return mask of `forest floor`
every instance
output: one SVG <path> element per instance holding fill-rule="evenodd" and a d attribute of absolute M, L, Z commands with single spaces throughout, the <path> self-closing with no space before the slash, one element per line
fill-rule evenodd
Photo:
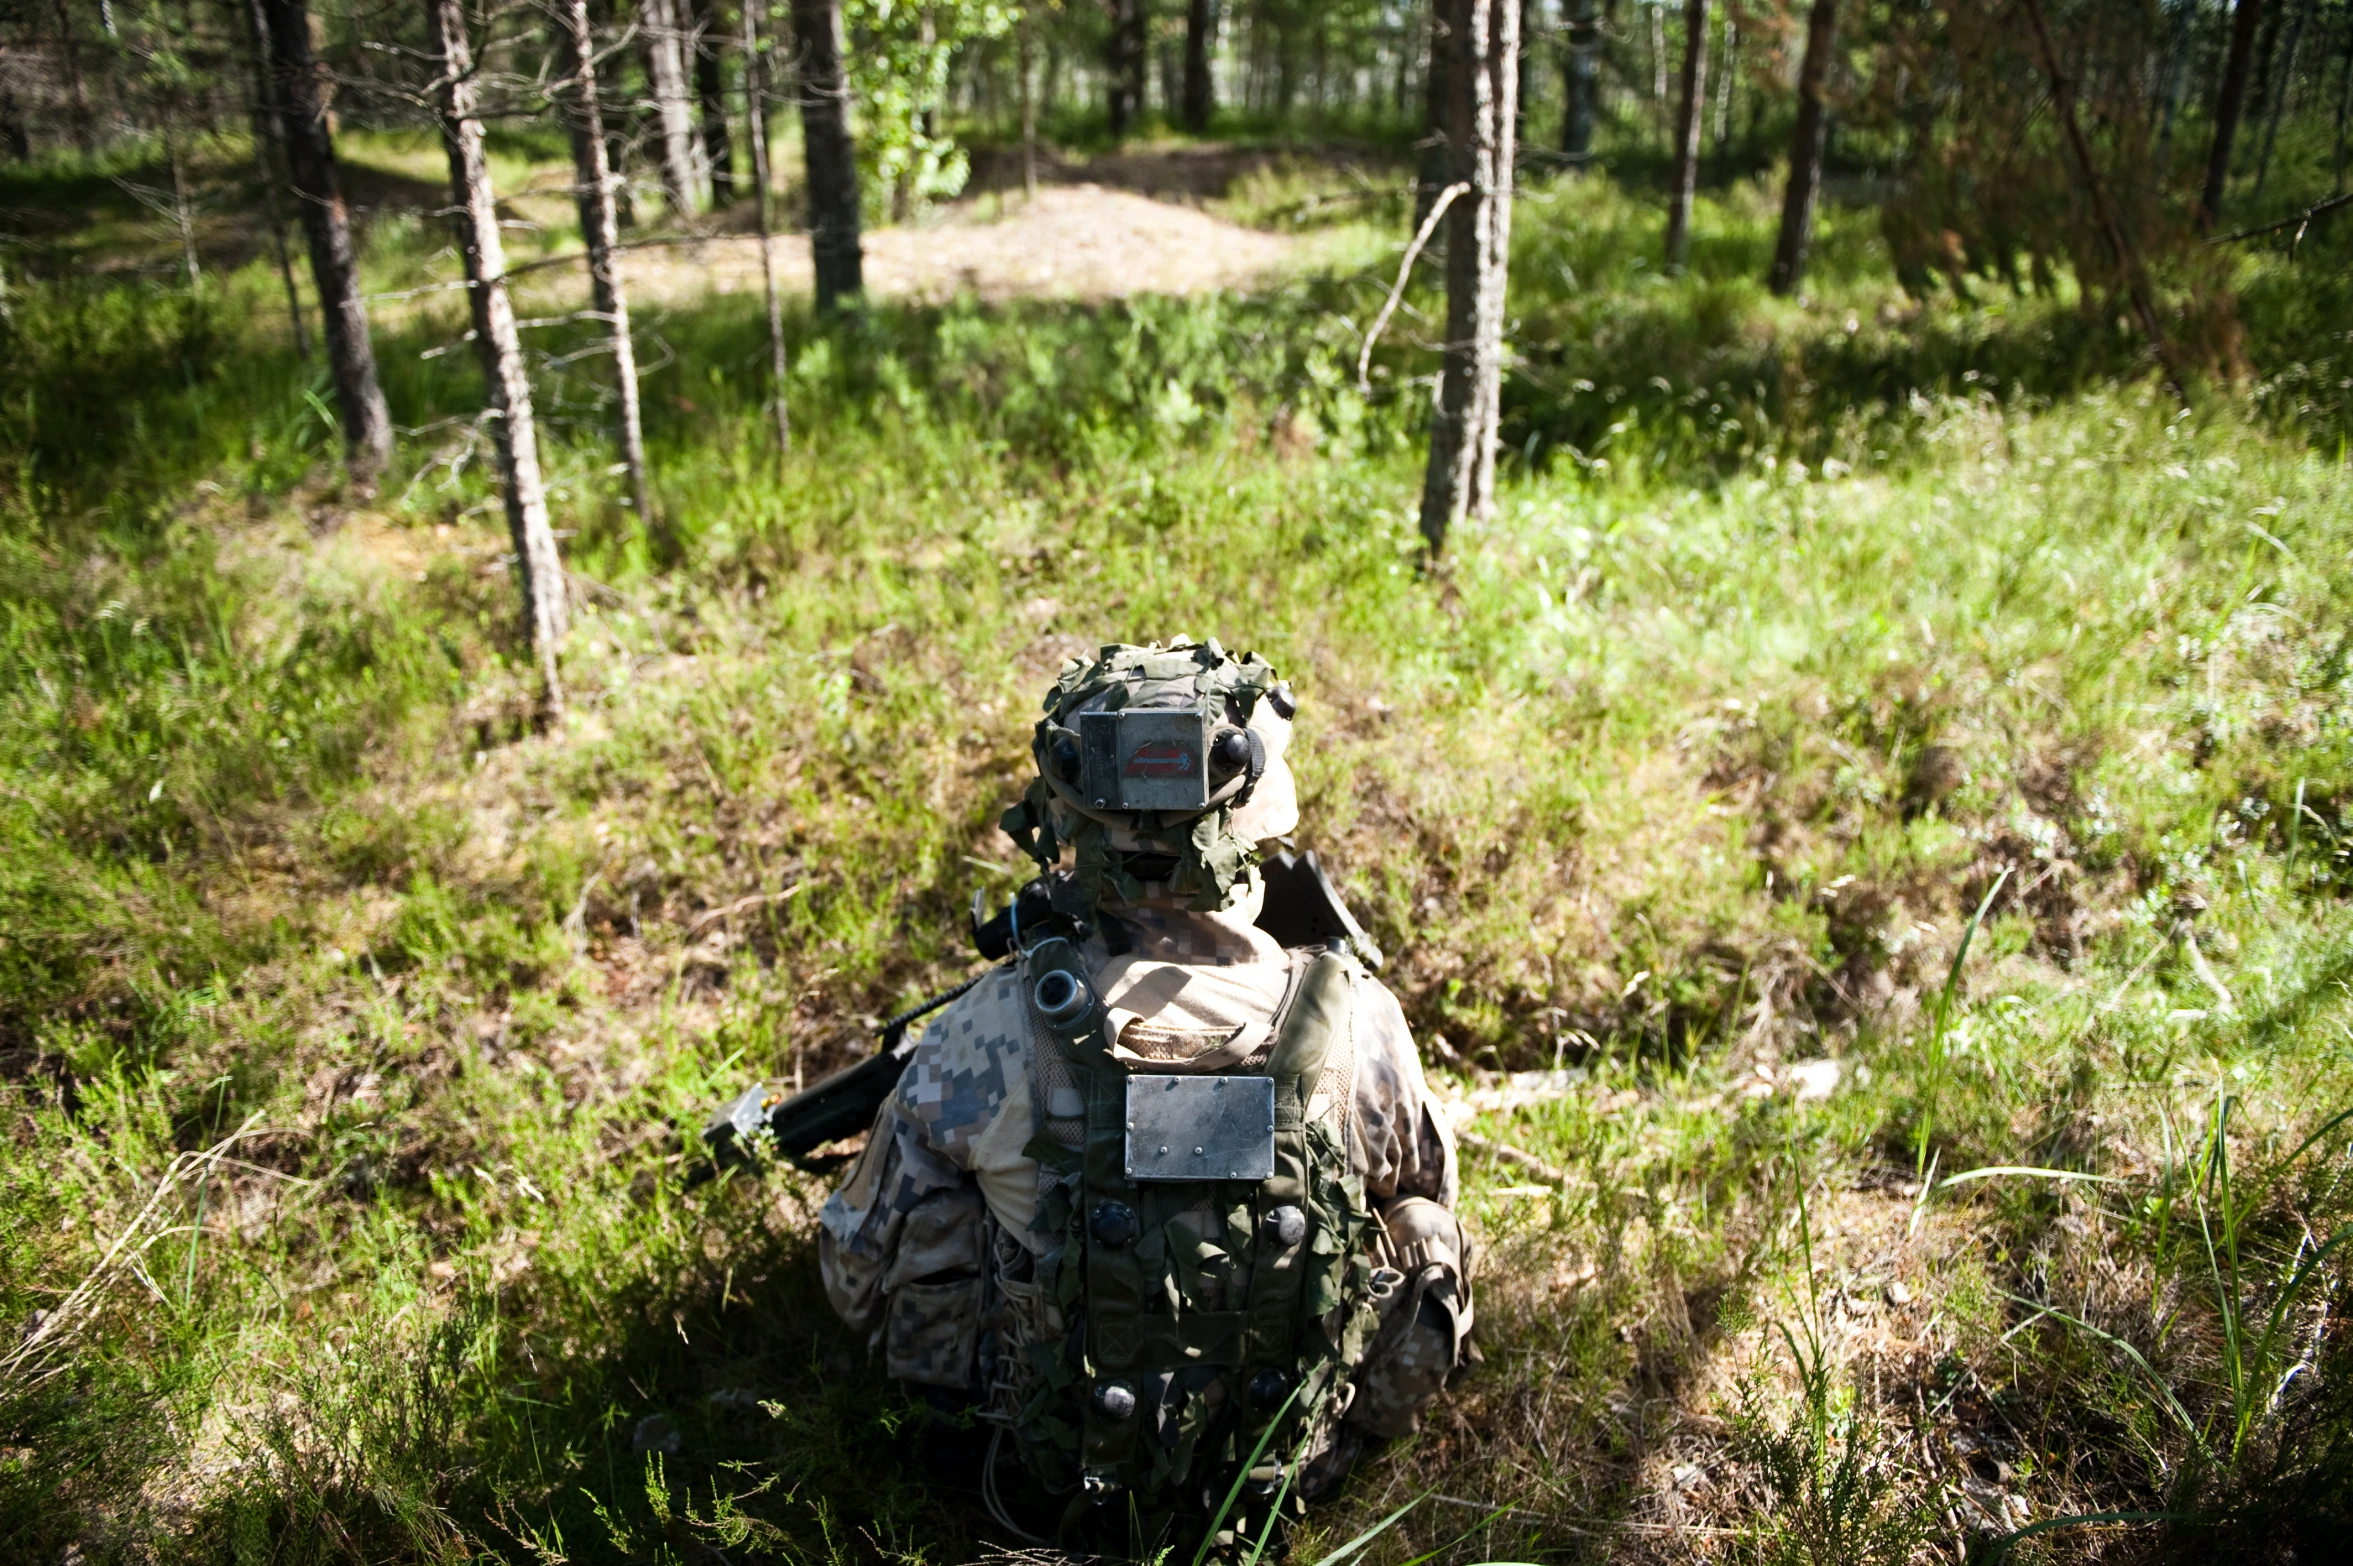
<path fill-rule="evenodd" d="M 1482 1239 L 1482 1364 L 1412 1437 L 1373 1454 L 1297 1540 L 1304 1561 L 1404 1508 L 1366 1566 L 1430 1560 L 2021 1563 L 2274 1553 L 2342 1527 L 2353 1467 L 2353 484 L 2343 235 L 2236 276 L 2258 384 L 2178 407 L 2072 293 L 1966 306 L 1896 288 L 1871 214 L 1826 208 L 1805 302 L 1759 285 L 1773 203 L 1752 185 L 1701 201 L 1688 275 L 1659 276 L 1657 203 L 1602 179 L 1531 183 L 1517 222 L 1499 510 L 1425 570 L 1413 519 L 1437 293 L 1413 294 L 1358 380 L 1406 220 L 1358 165 L 1163 159 L 1170 189 L 1064 187 L 1059 168 L 1028 214 L 967 208 L 872 239 L 879 286 L 890 243 L 909 283 L 820 322 L 788 300 L 793 448 L 779 453 L 756 286 L 647 288 L 644 378 L 657 517 L 616 500 L 604 370 L 590 322 L 534 327 L 544 466 L 574 578 L 568 707 L 542 722 L 528 680 L 460 315 L 445 291 L 379 320 L 402 454 L 372 486 L 340 469 L 325 390 L 258 254 L 175 285 L 148 215 L 69 212 L 115 188 L 84 167 L 6 188 L 146 259 L 52 278 L 16 273 L 0 320 L 0 1559 L 226 1562 L 779 1560 L 953 1566 L 1011 1544 L 976 1503 L 973 1434 L 908 1400 L 823 1306 L 809 1219 L 824 1181 L 784 1171 L 695 1183 L 695 1127 L 748 1079 L 794 1080 L 856 1057 L 866 1028 L 970 972 L 963 910 L 1024 874 L 997 812 L 1018 791 L 1039 690 L 1062 657 L 1109 639 L 1212 633 L 1264 651 L 1300 689 L 1303 830 L 1390 956 L 1385 977 L 1465 1135 L 1463 1207 Z M 371 287 L 445 281 L 443 243 L 416 213 L 380 207 Z M 560 253 L 559 168 L 516 161 L 501 174 Z M 382 179 L 429 189 L 432 148 L 357 148 Z"/>

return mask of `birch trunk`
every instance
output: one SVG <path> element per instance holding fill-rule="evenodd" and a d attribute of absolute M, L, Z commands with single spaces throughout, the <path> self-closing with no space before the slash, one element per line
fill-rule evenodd
<path fill-rule="evenodd" d="M 641 10 L 648 78 L 654 100 L 665 192 L 674 217 L 687 218 L 707 205 L 711 187 L 704 149 L 695 132 L 694 109 L 686 67 L 686 33 L 682 23 L 683 0 L 645 0 Z"/>
<path fill-rule="evenodd" d="M 790 450 L 791 437 L 787 399 L 787 363 L 776 274 L 773 235 L 772 190 L 765 119 L 766 71 L 758 27 L 758 13 L 765 0 L 743 0 L 744 49 L 748 134 L 750 138 L 771 364 L 773 410 L 779 457 Z"/>
<path fill-rule="evenodd" d="M 1447 210 L 1447 329 L 1419 521 L 1430 556 L 1438 557 L 1453 526 L 1466 515 L 1483 518 L 1492 511 L 1511 200 L 1518 12 L 1515 0 L 1440 0 L 1433 38 L 1433 69 L 1443 60 L 1446 72 L 1446 141 L 1452 178 L 1468 188 Z"/>
<path fill-rule="evenodd" d="M 564 572 L 550 520 L 538 459 L 533 404 L 507 282 L 494 193 L 489 180 L 471 50 L 465 27 L 464 0 L 429 0 L 430 16 L 442 53 L 442 72 L 436 85 L 438 116 L 450 167 L 457 238 L 464 264 L 476 340 L 487 383 L 487 403 L 522 590 L 525 625 L 542 678 L 545 703 L 551 712 L 563 704 L 556 657 L 568 620 Z"/>
<path fill-rule="evenodd" d="M 862 293 L 862 253 L 860 241 L 859 184 L 849 124 L 850 92 L 845 69 L 840 0 L 792 0 L 791 9 L 797 54 L 800 107 L 803 121 L 816 307 L 827 312 Z"/>
<path fill-rule="evenodd" d="M 641 528 L 653 525 L 632 332 L 625 289 L 619 271 L 615 178 L 607 158 L 594 32 L 586 0 L 565 0 L 558 27 L 559 56 L 570 77 L 568 127 L 575 168 L 575 195 L 584 246 L 587 252 L 593 307 L 608 326 L 618 394 L 618 437 L 634 510 Z"/>
<path fill-rule="evenodd" d="M 1683 270 L 1688 257 L 1690 220 L 1695 193 L 1705 89 L 1707 38 L 1707 0 L 1685 0 L 1684 51 L 1680 72 L 1674 150 L 1664 248 L 1665 266 L 1671 273 Z"/>
<path fill-rule="evenodd" d="M 1785 296 L 1795 292 L 1802 282 L 1814 210 L 1819 191 L 1826 134 L 1824 95 L 1835 39 L 1837 0 L 1813 0 L 1808 26 L 1807 42 L 1798 84 L 1799 101 L 1779 237 L 1768 281 L 1773 293 Z"/>
<path fill-rule="evenodd" d="M 352 470 L 364 480 L 389 461 L 394 435 L 375 365 L 366 307 L 359 288 L 356 258 L 312 42 L 306 0 L 263 0 L 292 185 L 306 236 L 336 397 Z"/>
<path fill-rule="evenodd" d="M 2249 75 L 2265 0 L 2238 0 L 2234 10 L 2230 46 L 2214 112 L 2214 128 L 2207 169 L 2197 215 L 2200 231 L 2211 231 L 2217 220 L 2226 191 L 2233 144 L 2243 112 Z"/>

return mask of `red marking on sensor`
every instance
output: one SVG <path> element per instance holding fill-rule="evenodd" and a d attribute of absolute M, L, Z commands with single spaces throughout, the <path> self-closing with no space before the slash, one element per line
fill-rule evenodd
<path fill-rule="evenodd" d="M 1125 769 L 1125 776 L 1145 778 L 1179 778 L 1197 775 L 1199 768 L 1197 756 L 1190 748 L 1173 741 L 1156 741 L 1142 745 L 1131 754 Z"/>

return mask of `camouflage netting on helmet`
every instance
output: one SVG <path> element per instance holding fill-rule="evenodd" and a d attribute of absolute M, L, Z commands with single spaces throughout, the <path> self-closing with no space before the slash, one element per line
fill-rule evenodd
<path fill-rule="evenodd" d="M 1256 653 L 1230 654 L 1213 639 L 1200 643 L 1180 636 L 1167 645 L 1106 644 L 1093 659 L 1070 658 L 1044 699 L 1031 744 L 1038 771 L 1021 800 L 1003 814 L 1000 826 L 1042 868 L 1053 869 L 1067 846 L 1074 854 L 1073 877 L 1091 901 L 1142 902 L 1148 881 L 1160 882 L 1198 913 L 1227 908 L 1259 859 L 1256 839 L 1238 827 L 1236 817 L 1263 782 L 1270 752 L 1269 737 L 1287 728 L 1291 699 L 1273 667 Z M 1054 747 L 1082 713 L 1189 709 L 1243 733 L 1251 761 L 1213 793 L 1206 808 L 1190 812 L 1096 808 L 1056 768 Z"/>

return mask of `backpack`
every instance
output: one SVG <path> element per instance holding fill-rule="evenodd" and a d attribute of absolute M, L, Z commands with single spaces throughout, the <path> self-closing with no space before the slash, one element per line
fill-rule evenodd
<path fill-rule="evenodd" d="M 1143 1060 L 1113 1049 L 1078 947 L 1059 935 L 1031 945 L 1021 965 L 1040 1054 L 1031 1073 L 1040 1127 L 1026 1150 L 1041 1166 L 1035 1232 L 1055 1237 L 1023 1279 L 998 1270 L 999 1317 L 989 1410 L 1032 1477 L 1061 1506 L 1057 1543 L 1076 1554 L 1188 1551 L 1205 1538 L 1220 1552 L 1301 1513 L 1300 1470 L 1332 1433 L 1353 1392 L 1348 1380 L 1378 1325 L 1376 1294 L 1397 1275 L 1375 1269 L 1372 1210 L 1347 1154 L 1343 1116 L 1306 1117 L 1328 1070 L 1346 1082 L 1355 962 L 1344 948 L 1293 951 L 1292 980 L 1264 1041 L 1241 1059 Z M 995 1442 L 984 1487 L 993 1510 L 1011 1527 L 995 1488 Z"/>

